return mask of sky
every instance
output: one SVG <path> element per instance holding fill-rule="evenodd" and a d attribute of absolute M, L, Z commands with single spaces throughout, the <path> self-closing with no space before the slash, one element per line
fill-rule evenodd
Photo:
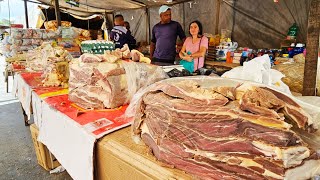
<path fill-rule="evenodd" d="M 0 0 L 0 21 L 3 19 L 9 19 L 9 14 L 8 1 L 9 1 L 10 11 L 10 19 L 12 22 L 13 20 L 15 24 L 23 24 L 25 28 L 26 27 L 24 7 L 24 2 L 23 0 Z M 37 7 L 39 5 L 32 3 L 28 2 L 28 11 L 29 21 L 29 25 L 31 28 L 35 28 L 38 17 L 39 11 Z"/>

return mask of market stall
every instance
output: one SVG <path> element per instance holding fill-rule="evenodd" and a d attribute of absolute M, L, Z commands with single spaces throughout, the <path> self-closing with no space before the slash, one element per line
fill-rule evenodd
<path fill-rule="evenodd" d="M 210 1 L 212 9 L 221 8 L 227 14 L 220 14 L 217 23 L 205 23 L 211 33 L 213 29 L 228 28 L 232 24 L 232 31 L 224 30 L 219 34 L 218 43 L 214 44 L 218 36 L 206 34 L 210 39 L 212 54 L 207 54 L 213 59 L 206 62 L 208 69 L 202 69 L 195 73 L 188 73 L 180 66 L 173 66 L 166 75 L 161 67 L 145 64 L 151 61 L 140 52 L 135 50 L 130 51 L 127 45 L 117 50 L 111 41 L 97 40 L 74 42 L 81 36 L 87 40 L 85 36 L 87 31 L 69 27 L 61 28 L 61 38 L 56 38 L 61 47 L 55 47 L 52 42 L 40 44 L 45 34 L 59 31 L 59 21 L 46 22 L 47 30 L 36 31 L 25 29 L 20 38 L 18 33 L 13 34 L 20 40 L 13 41 L 13 45 L 22 45 L 26 39 L 36 36 L 38 47 L 29 51 L 26 57 L 26 66 L 30 71 L 21 72 L 15 76 L 14 91 L 22 105 L 27 118 L 26 123 L 34 116 L 34 122 L 40 132 L 36 140 L 42 142 L 74 179 L 107 179 L 111 178 L 164 179 L 222 178 L 227 177 L 231 179 L 243 178 L 260 179 L 266 178 L 283 179 L 290 178 L 308 179 L 320 174 L 320 157 L 316 152 L 319 148 L 317 127 L 319 123 L 320 111 L 318 107 L 303 102 L 289 94 L 297 87 L 301 93 L 301 77 L 298 86 L 291 84 L 298 82 L 294 78 L 284 79 L 280 72 L 288 71 L 288 66 L 279 64 L 271 68 L 274 62 L 285 61 L 276 57 L 275 53 L 303 56 L 300 47 L 292 47 L 291 52 L 282 52 L 265 49 L 254 53 L 253 49 L 239 47 L 267 48 L 279 43 L 288 35 L 279 33 L 288 31 L 289 22 L 271 29 L 261 36 L 259 27 L 268 28 L 267 15 L 257 23 L 253 13 L 249 17 L 255 19 L 250 25 L 246 11 L 251 7 L 244 6 L 244 1 L 230 2 Z M 60 2 L 60 8 L 73 13 L 82 12 L 88 14 L 111 12 L 122 13 L 134 22 L 133 33 L 142 41 L 149 41 L 150 25 L 159 20 L 151 13 L 156 13 L 156 5 L 163 2 L 140 1 L 110 2 L 98 7 L 97 1 L 88 1 L 87 7 L 80 0 L 80 6 L 69 9 L 65 1 Z M 186 29 L 192 11 L 198 11 L 206 4 L 178 1 L 170 3 L 177 14 L 181 11 L 185 16 L 180 20 Z M 78 44 L 78 54 L 71 54 L 66 50 L 70 44 Z M 249 28 L 255 41 L 241 35 L 244 27 Z M 208 15 L 213 12 L 209 11 L 197 16 L 206 22 Z M 304 41 L 307 33 L 302 29 L 297 39 Z M 305 61 L 294 58 L 300 70 Z M 274 2 L 269 2 L 258 8 L 274 7 Z M 222 78 L 216 75 L 219 68 L 226 72 Z M 309 2 L 305 5 L 299 4 L 307 13 Z M 222 21 L 230 18 L 233 12 L 233 21 Z M 277 7 L 288 6 L 284 1 Z M 180 76 L 189 76 L 169 79 L 167 75 L 171 77 Z M 240 13 L 239 19 L 235 19 L 235 13 Z M 195 76 L 204 74 L 216 77 Z M 305 21 L 298 22 L 303 27 Z M 292 11 L 291 5 L 287 10 Z"/>
<path fill-rule="evenodd" d="M 126 108 L 125 106 L 116 109 L 99 111 L 91 110 L 84 110 L 68 100 L 66 92 L 60 89 L 38 87 L 33 86 L 33 91 L 32 96 L 34 113 L 36 114 L 35 123 L 39 127 L 40 131 L 38 139 L 46 145 L 59 161 L 68 171 L 72 177 L 79 179 L 86 178 L 93 178 L 93 168 L 96 168 L 97 177 L 106 177 L 106 173 L 119 168 L 105 164 L 105 158 L 109 159 L 118 160 L 117 163 L 122 164 L 129 164 L 120 167 L 131 169 L 129 172 L 136 173 L 138 177 L 145 177 L 149 176 L 154 177 L 154 173 L 159 173 L 164 177 L 189 177 L 178 171 L 159 168 L 160 164 L 154 160 L 154 157 L 145 154 L 148 148 L 142 143 L 137 144 L 133 141 L 128 139 L 131 135 L 132 128 L 128 128 L 101 139 L 97 145 L 96 152 L 94 156 L 94 144 L 97 139 L 119 128 L 130 125 L 132 119 L 126 122 L 123 118 L 118 119 L 124 112 Z M 15 77 L 25 79 L 31 87 L 37 80 L 37 74 L 31 75 L 31 73 L 22 74 Z M 313 117 L 317 116 L 318 111 L 316 107 L 311 105 L 305 104 L 295 99 L 295 101 L 303 105 L 303 107 L 313 112 Z M 229 82 L 235 85 L 239 83 L 239 80 L 235 81 L 226 79 L 219 85 L 230 86 Z M 209 78 L 200 77 L 200 82 L 219 81 L 219 78 Z M 311 174 L 317 174 L 316 169 L 310 169 Z M 162 83 L 157 83 L 147 89 L 152 90 L 156 85 Z M 198 78 L 186 78 L 181 80 L 186 81 Z M 270 122 L 264 125 L 279 126 Z M 288 177 L 296 173 L 292 169 Z M 166 88 L 162 87 L 162 90 L 166 92 Z M 111 174 L 110 176 L 119 176 L 116 174 Z M 75 153 L 80 148 L 79 154 Z M 174 82 L 175 78 L 169 81 Z M 212 83 L 218 86 L 219 83 Z M 94 157 L 98 158 L 93 162 Z M 124 172 L 123 176 L 128 175 Z M 135 103 L 137 99 L 134 96 Z M 143 171 L 143 174 L 137 173 Z M 195 89 L 194 93 L 198 93 Z M 142 95 L 137 94 L 138 97 Z M 82 171 L 77 170 L 82 169 Z"/>

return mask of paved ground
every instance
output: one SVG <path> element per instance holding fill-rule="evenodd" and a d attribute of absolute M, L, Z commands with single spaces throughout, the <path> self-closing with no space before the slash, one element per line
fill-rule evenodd
<path fill-rule="evenodd" d="M 39 165 L 38 165 L 30 132 L 29 127 L 25 127 L 24 125 L 22 113 L 20 105 L 11 93 L 6 93 L 3 74 L 2 73 L 5 67 L 4 63 L 4 59 L 0 56 L 0 179 L 29 180 L 42 180 L 46 179 L 51 180 L 57 180 L 72 179 L 66 171 L 62 173 L 58 174 L 50 174 Z M 9 79 L 10 86 L 9 91 L 11 90 L 12 83 L 12 79 Z"/>

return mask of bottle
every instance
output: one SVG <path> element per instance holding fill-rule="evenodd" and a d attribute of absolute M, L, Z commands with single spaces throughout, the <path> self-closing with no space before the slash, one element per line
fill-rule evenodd
<path fill-rule="evenodd" d="M 232 52 L 228 51 L 226 57 L 226 63 L 233 63 L 231 55 L 231 53 Z"/>

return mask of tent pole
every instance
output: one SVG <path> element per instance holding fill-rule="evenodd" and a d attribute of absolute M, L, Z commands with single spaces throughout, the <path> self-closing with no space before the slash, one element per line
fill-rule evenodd
<path fill-rule="evenodd" d="M 147 19 L 148 33 L 148 44 L 150 44 L 151 40 L 151 35 L 150 20 L 150 9 L 148 8 L 146 9 L 147 15 Z"/>
<path fill-rule="evenodd" d="M 233 0 L 233 18 L 232 16 L 233 20 L 231 34 L 231 39 L 234 40 L 234 29 L 236 18 L 236 8 L 235 10 L 236 6 L 237 0 Z"/>
<path fill-rule="evenodd" d="M 29 28 L 28 13 L 27 4 L 27 0 L 24 0 L 25 16 L 26 26 L 26 28 Z"/>
<path fill-rule="evenodd" d="M 59 0 L 55 0 L 55 10 L 56 20 L 58 24 L 58 26 L 61 26 L 61 19 L 59 5 Z"/>
<path fill-rule="evenodd" d="M 303 96 L 315 96 L 316 94 L 317 69 L 318 59 L 319 44 L 320 22 L 320 0 L 312 0 L 310 8 L 308 22 L 307 43 L 306 49 L 307 51 L 305 63 L 304 73 L 303 90 Z"/>
<path fill-rule="evenodd" d="M 112 12 L 112 27 L 114 27 L 114 20 L 115 14 L 116 13 Z"/>
<path fill-rule="evenodd" d="M 186 22 L 185 15 L 185 3 L 182 3 L 183 7 L 183 29 L 185 32 L 185 26 Z"/>
<path fill-rule="evenodd" d="M 215 30 L 215 34 L 219 34 L 219 26 L 220 16 L 220 12 L 221 0 L 217 0 L 216 8 L 217 12 L 216 10 L 216 16 L 215 14 L 216 18 L 216 23 Z"/>

